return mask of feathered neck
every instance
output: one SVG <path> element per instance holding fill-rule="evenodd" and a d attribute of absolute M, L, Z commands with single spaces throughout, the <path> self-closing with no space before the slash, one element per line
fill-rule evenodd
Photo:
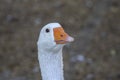
<path fill-rule="evenodd" d="M 38 48 L 38 56 L 41 72 L 42 76 L 42 80 L 64 80 L 63 73 L 63 62 L 62 51 L 62 47 L 60 50 L 56 52 L 51 51 L 47 52 L 49 51 L 44 51 L 41 49 L 39 50 Z"/>

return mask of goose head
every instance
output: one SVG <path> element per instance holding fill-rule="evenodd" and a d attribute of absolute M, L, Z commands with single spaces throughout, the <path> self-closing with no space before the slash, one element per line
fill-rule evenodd
<path fill-rule="evenodd" d="M 50 23 L 46 25 L 41 29 L 38 41 L 37 43 L 38 47 L 39 48 L 43 50 L 50 50 L 48 51 L 53 50 L 55 51 L 60 49 L 67 43 L 74 41 L 74 38 L 73 38 L 67 34 L 59 23 Z"/>

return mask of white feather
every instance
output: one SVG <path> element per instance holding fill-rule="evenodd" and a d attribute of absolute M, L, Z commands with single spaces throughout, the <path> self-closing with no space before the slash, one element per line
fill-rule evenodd
<path fill-rule="evenodd" d="M 62 26 L 58 23 L 50 23 L 46 25 L 41 29 L 39 38 L 37 43 L 38 47 L 38 58 L 40 66 L 42 77 L 43 80 L 64 80 L 63 73 L 63 61 L 62 52 L 63 46 L 66 44 L 56 44 L 55 40 L 54 39 L 54 34 L 53 29 L 59 27 L 60 27 Z M 67 36 L 66 39 L 66 41 L 70 42 L 74 41 L 74 38 L 73 38 L 69 36 Z M 49 32 L 46 32 L 46 29 L 49 29 Z"/>
<path fill-rule="evenodd" d="M 42 77 L 43 80 L 64 80 L 63 73 L 63 60 L 62 53 L 62 49 L 64 45 L 65 44 L 57 44 L 54 42 L 53 29 L 53 28 L 62 26 L 58 23 L 50 23 L 43 27 L 40 33 L 40 35 L 37 43 L 38 47 L 38 58 L 40 66 Z M 45 31 L 47 27 L 50 31 L 51 32 L 47 33 Z"/>

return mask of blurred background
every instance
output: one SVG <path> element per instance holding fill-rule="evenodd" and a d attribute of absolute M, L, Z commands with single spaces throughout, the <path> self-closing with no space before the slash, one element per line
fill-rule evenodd
<path fill-rule="evenodd" d="M 64 55 L 64 66 L 65 80 L 120 80 L 120 0 L 0 0 L 0 80 L 41 80 L 41 74 L 39 70 L 39 66 L 37 56 L 37 46 L 36 44 L 38 37 L 40 29 L 46 24 L 52 22 L 59 22 L 63 27 L 67 33 L 68 33 L 75 38 L 74 42 L 70 44 L 65 46 L 63 51 Z"/>

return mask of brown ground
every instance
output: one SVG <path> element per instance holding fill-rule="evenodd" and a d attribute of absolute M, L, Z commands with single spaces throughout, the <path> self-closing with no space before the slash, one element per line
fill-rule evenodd
<path fill-rule="evenodd" d="M 42 26 L 50 22 L 58 22 L 62 24 L 64 28 L 71 36 L 75 37 L 75 41 L 71 44 L 64 47 L 64 62 L 65 80 L 120 80 L 120 0 L 64 0 L 11 0 L 0 0 L 0 80 L 39 80 L 41 79 L 37 58 L 37 49 L 36 44 L 39 33 L 40 30 Z"/>

